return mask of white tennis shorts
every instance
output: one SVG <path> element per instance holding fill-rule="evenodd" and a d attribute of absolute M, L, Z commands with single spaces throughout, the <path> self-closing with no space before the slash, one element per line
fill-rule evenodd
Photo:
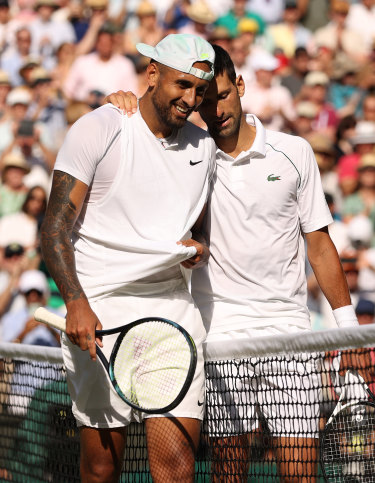
<path fill-rule="evenodd" d="M 263 424 L 273 437 L 292 437 L 317 438 L 319 429 L 319 410 L 321 383 L 318 368 L 319 358 L 318 354 L 304 354 L 278 357 L 258 358 L 206 363 L 206 414 L 205 429 L 210 436 L 215 437 L 232 436 L 251 432 Z M 224 344 L 227 335 L 227 344 L 234 339 L 233 332 L 245 336 L 247 331 L 231 331 L 229 334 L 220 334 Z"/>
<path fill-rule="evenodd" d="M 89 302 L 105 329 L 121 326 L 134 320 L 145 317 L 163 317 L 177 322 L 189 332 L 196 344 L 198 361 L 194 379 L 187 394 L 181 403 L 169 413 L 161 416 L 183 417 L 203 419 L 204 405 L 204 386 L 205 382 L 202 343 L 205 338 L 206 334 L 200 314 L 193 301 L 183 280 L 174 280 L 167 283 L 132 286 L 132 290 L 140 295 L 129 295 L 130 287 L 126 293 L 116 293 L 96 301 Z M 155 417 L 151 415 L 146 415 L 131 408 L 118 396 L 112 385 L 102 364 L 98 359 L 94 362 L 90 359 L 88 351 L 84 351 L 72 344 L 64 334 L 62 340 L 63 357 L 67 372 L 68 387 L 73 403 L 73 413 L 79 426 L 86 426 L 98 428 L 113 428 L 126 426 L 134 421 L 139 421 L 146 417 Z M 103 342 L 104 346 L 103 351 L 106 357 L 110 356 L 117 334 L 111 336 L 103 336 Z"/>

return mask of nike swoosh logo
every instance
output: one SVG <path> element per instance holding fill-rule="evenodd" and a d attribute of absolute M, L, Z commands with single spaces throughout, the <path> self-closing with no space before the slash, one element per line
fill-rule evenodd
<path fill-rule="evenodd" d="M 198 164 L 203 162 L 203 160 L 195 162 L 194 162 L 190 160 L 190 165 L 193 166 L 197 165 Z"/>
<path fill-rule="evenodd" d="M 203 406 L 204 403 L 199 401 L 198 399 L 198 406 Z"/>

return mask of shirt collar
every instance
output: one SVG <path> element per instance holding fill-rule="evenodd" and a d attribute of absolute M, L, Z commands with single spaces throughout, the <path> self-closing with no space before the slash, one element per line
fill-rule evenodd
<path fill-rule="evenodd" d="M 259 119 L 255 115 L 251 114 L 246 114 L 246 122 L 250 125 L 255 126 L 256 130 L 256 135 L 252 145 L 248 150 L 242 152 L 234 159 L 226 154 L 220 149 L 218 147 L 216 151 L 218 156 L 225 159 L 229 159 L 233 162 L 243 161 L 247 158 L 264 158 L 266 154 L 266 149 L 265 145 L 266 141 L 266 131 Z"/>

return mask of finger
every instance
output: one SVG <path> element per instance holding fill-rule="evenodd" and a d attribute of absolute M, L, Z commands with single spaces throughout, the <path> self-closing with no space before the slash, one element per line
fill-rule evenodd
<path fill-rule="evenodd" d="M 100 336 L 96 335 L 95 340 L 96 344 L 100 347 L 102 348 L 103 347 L 102 336 Z M 102 330 L 102 325 L 99 321 L 96 326 L 96 330 Z"/>
<path fill-rule="evenodd" d="M 94 338 L 91 334 L 87 334 L 86 337 L 86 343 L 87 349 L 88 349 L 90 354 L 90 358 L 94 361 L 96 360 L 96 351 L 95 336 Z"/>

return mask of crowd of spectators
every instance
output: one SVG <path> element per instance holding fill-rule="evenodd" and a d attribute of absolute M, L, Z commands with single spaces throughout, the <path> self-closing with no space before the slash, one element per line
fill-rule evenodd
<path fill-rule="evenodd" d="M 32 319 L 34 304 L 42 304 L 64 314 L 63 303 L 43 264 L 39 249 L 39 229 L 45 210 L 55 158 L 68 129 L 79 117 L 102 104 L 106 95 L 119 89 L 132 91 L 141 96 L 145 89 L 145 72 L 147 63 L 135 48 L 136 43 L 143 42 L 154 45 L 166 34 L 178 32 L 195 33 L 229 50 L 238 74 L 243 76 L 246 86 L 243 102 L 244 111 L 255 114 L 267 128 L 302 136 L 310 142 L 315 153 L 327 199 L 335 220 L 330 231 L 343 262 L 355 305 L 364 299 L 375 304 L 375 0 L 127 0 L 0 0 L 0 340 L 58 345 L 58 337 L 47 329 L 41 330 Z M 308 276 L 309 303 L 315 328 L 331 327 L 333 322 L 313 274 Z M 197 112 L 190 120 L 205 127 Z"/>

